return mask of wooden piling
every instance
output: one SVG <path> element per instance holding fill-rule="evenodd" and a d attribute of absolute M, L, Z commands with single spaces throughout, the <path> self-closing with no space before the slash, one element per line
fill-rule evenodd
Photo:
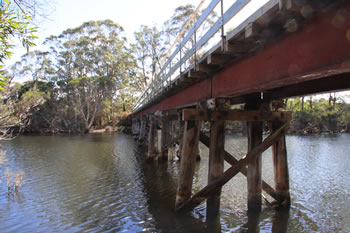
<path fill-rule="evenodd" d="M 282 206 L 289 207 L 290 205 L 289 179 L 288 163 L 287 159 L 287 155 L 285 135 L 285 131 L 284 130 L 282 136 L 278 139 L 276 143 L 272 145 L 273 159 L 274 172 L 275 188 L 277 195 L 277 199 L 278 203 Z M 279 121 L 275 121 L 270 123 L 270 130 L 273 132 L 279 128 L 284 122 Z"/>
<path fill-rule="evenodd" d="M 262 202 L 262 178 L 261 174 L 262 166 L 262 157 L 260 153 L 252 162 L 248 164 L 247 175 L 248 200 L 248 211 L 260 211 Z M 252 151 L 251 150 L 262 142 L 262 121 L 257 121 L 255 122 L 248 122 L 248 152 Z"/>
<path fill-rule="evenodd" d="M 175 150 L 174 145 L 173 147 L 172 145 L 168 147 L 168 161 L 173 161 L 174 160 L 174 156 Z"/>
<path fill-rule="evenodd" d="M 143 136 L 144 122 L 144 117 L 141 117 L 140 121 L 139 132 L 138 141 L 140 142 L 141 141 Z"/>
<path fill-rule="evenodd" d="M 136 120 L 134 117 L 132 120 L 132 135 L 134 135 L 136 131 Z"/>
<path fill-rule="evenodd" d="M 155 144 L 155 140 L 156 126 L 154 118 L 151 116 L 150 115 L 149 123 L 150 123 L 148 135 L 148 147 L 147 160 L 149 161 L 154 159 L 155 155 L 156 155 L 154 146 Z"/>
<path fill-rule="evenodd" d="M 138 135 L 139 131 L 139 121 L 140 120 L 136 119 L 135 119 L 134 123 L 135 121 L 134 130 L 134 135 Z"/>
<path fill-rule="evenodd" d="M 176 139 L 174 142 L 174 138 L 176 138 L 175 125 L 175 121 L 168 121 L 169 128 L 167 144 L 168 146 L 168 161 L 173 161 L 174 159 L 175 151 L 175 147 Z"/>
<path fill-rule="evenodd" d="M 184 134 L 183 134 L 185 130 L 185 125 L 184 121 L 180 121 L 179 128 L 180 136 L 182 136 L 178 142 L 179 148 L 176 155 L 179 160 L 181 160 L 181 156 L 183 148 L 183 140 Z"/>
<path fill-rule="evenodd" d="M 178 187 L 177 190 L 175 207 L 176 209 L 189 199 L 191 197 L 192 189 L 192 185 L 196 158 L 198 147 L 199 138 L 200 130 L 200 121 L 185 121 L 185 128 L 183 138 L 183 144 L 181 156 L 180 170 Z"/>
<path fill-rule="evenodd" d="M 161 119 L 160 122 L 160 129 L 158 132 L 158 159 L 163 160 L 167 160 L 168 151 L 167 144 L 170 138 L 169 135 L 170 131 L 170 127 L 169 123 L 170 122 L 165 119 Z"/>
<path fill-rule="evenodd" d="M 208 184 L 209 184 L 222 175 L 224 171 L 224 156 L 225 134 L 225 121 L 221 120 L 211 122 L 210 135 L 209 160 Z M 220 209 L 220 203 L 221 187 L 219 187 L 215 193 L 207 199 L 207 215 L 217 215 Z"/>
<path fill-rule="evenodd" d="M 247 186 L 248 196 L 247 200 L 248 208 L 248 212 L 255 212 L 261 210 L 262 200 L 262 152 L 256 156 L 256 158 L 249 163 L 247 167 Z M 263 121 L 247 121 L 248 141 L 248 153 L 254 148 L 258 145 L 260 145 L 262 141 L 263 131 Z M 255 110 L 259 109 L 262 105 L 260 97 L 261 96 L 257 96 L 248 101 L 245 107 L 245 110 Z"/>
<path fill-rule="evenodd" d="M 157 140 L 157 144 L 156 142 L 157 146 L 157 160 L 162 160 L 162 155 L 163 157 L 162 150 L 162 129 L 158 129 L 156 130 Z"/>
<path fill-rule="evenodd" d="M 137 138 L 140 133 L 141 125 L 141 121 L 139 118 L 137 121 L 137 122 L 136 134 Z"/>
<path fill-rule="evenodd" d="M 134 123 L 135 121 L 134 133 L 134 137 L 135 137 L 139 135 L 140 127 L 140 123 L 139 119 L 135 119 Z"/>

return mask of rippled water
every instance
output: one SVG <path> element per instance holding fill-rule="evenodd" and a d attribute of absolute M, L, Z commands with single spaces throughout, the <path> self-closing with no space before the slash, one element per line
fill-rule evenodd
<path fill-rule="evenodd" d="M 205 202 L 187 215 L 176 215 L 173 211 L 179 166 L 178 162 L 169 162 L 148 164 L 144 162 L 144 153 L 133 140 L 132 136 L 121 134 L 102 134 L 100 135 L 68 136 L 22 136 L 10 141 L 1 142 L 7 152 L 5 159 L 0 158 L 0 173 L 1 177 L 0 190 L 0 232 L 178 232 L 246 232 L 250 231 L 271 232 L 350 232 L 350 226 L 350 156 L 349 151 L 350 135 L 326 136 L 288 136 L 287 140 L 292 204 L 290 211 L 278 211 L 266 205 L 259 216 L 246 216 L 246 179 L 239 174 L 224 186 L 222 195 L 220 217 L 216 218 L 206 217 Z M 2 176 L 7 168 L 13 173 L 20 170 L 25 173 L 25 183 L 20 189 L 18 194 L 8 195 L 6 179 Z M 208 150 L 201 144 L 202 160 L 196 166 L 194 189 L 198 190 L 206 184 L 208 164 Z M 241 136 L 227 136 L 225 148 L 237 158 L 243 156 L 247 147 L 246 137 Z M 263 155 L 263 179 L 273 185 L 271 151 L 266 151 Z"/>

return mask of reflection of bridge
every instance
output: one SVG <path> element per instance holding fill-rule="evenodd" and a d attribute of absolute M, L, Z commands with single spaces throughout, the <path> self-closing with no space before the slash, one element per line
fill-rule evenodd
<path fill-rule="evenodd" d="M 247 4 L 250 0 L 237 0 L 219 19 L 202 37 L 196 38 L 196 32 L 217 5 L 222 7 L 221 0 L 213 0 L 160 70 L 157 76 L 138 100 L 133 113 L 133 133 L 138 135 L 138 140 L 144 140 L 148 131 L 148 155 L 150 159 L 162 158 L 167 148 L 180 138 L 179 143 L 181 148 L 181 166 L 176 201 L 176 209 L 181 210 L 193 207 L 207 199 L 208 209 L 218 211 L 221 187 L 240 171 L 247 176 L 248 188 L 248 209 L 260 209 L 262 189 L 281 205 L 290 206 L 289 180 L 285 142 L 285 132 L 290 122 L 290 113 L 281 110 L 282 105 L 278 100 L 282 98 L 346 89 L 350 88 L 350 2 L 343 0 L 334 1 L 330 0 L 271 0 L 253 14 L 228 34 L 224 35 L 224 24 L 228 21 Z M 224 150 L 224 133 L 225 121 L 248 121 L 248 154 L 238 161 Z M 208 185 L 192 196 L 192 181 L 199 140 L 210 147 Z M 261 179 L 261 153 L 271 146 L 273 148 L 275 187 L 271 187 Z M 217 31 L 221 32 L 222 38 L 219 43 L 200 57 L 200 50 Z M 210 121 L 210 138 L 200 132 L 200 121 Z M 262 121 L 268 121 L 270 129 L 270 135 L 262 142 Z M 244 110 L 232 110 L 230 105 L 245 104 Z M 224 161 L 228 162 L 233 166 L 224 172 Z M 158 144 L 158 156 L 155 156 L 155 144 Z M 192 48 L 185 50 L 189 42 Z"/>

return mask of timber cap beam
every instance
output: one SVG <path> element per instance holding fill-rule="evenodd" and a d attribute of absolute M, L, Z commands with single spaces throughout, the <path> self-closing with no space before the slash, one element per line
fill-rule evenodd
<path fill-rule="evenodd" d="M 239 121 L 276 121 L 276 120 L 284 122 L 290 121 L 292 117 L 292 113 L 289 111 L 250 111 L 244 110 L 246 111 L 240 110 L 216 110 L 212 111 L 203 109 L 183 109 L 181 112 L 181 120 L 185 121 L 190 120 L 216 121 L 216 120 Z"/>

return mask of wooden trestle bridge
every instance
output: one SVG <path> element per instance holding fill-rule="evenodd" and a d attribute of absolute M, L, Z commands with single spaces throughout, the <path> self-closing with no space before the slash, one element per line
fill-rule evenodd
<path fill-rule="evenodd" d="M 167 60 L 145 92 L 139 98 L 133 111 L 133 133 L 139 141 L 148 145 L 148 160 L 167 158 L 168 151 L 175 143 L 179 143 L 181 154 L 180 170 L 175 207 L 177 211 L 190 209 L 207 199 L 207 208 L 215 211 L 219 210 L 221 187 L 239 172 L 247 176 L 248 190 L 248 210 L 261 210 L 262 189 L 282 206 L 290 206 L 289 181 L 285 135 L 291 119 L 291 113 L 283 110 L 283 106 L 279 100 L 289 97 L 349 89 L 350 83 L 350 1 L 342 0 L 270 0 L 229 33 L 224 34 L 224 25 L 248 4 L 250 0 L 238 0 L 224 12 L 222 0 L 212 0 L 204 12 Z M 248 153 L 238 161 L 225 149 L 225 121 L 246 121 L 248 128 Z M 198 147 L 199 140 L 209 148 L 209 160 L 208 185 L 193 195 L 192 186 L 195 162 L 199 152 Z M 273 188 L 261 179 L 261 154 L 272 145 L 275 184 Z M 215 7 L 221 7 L 221 17 L 200 37 L 196 35 Z M 222 34 L 219 43 L 203 54 L 200 49 L 204 48 L 207 42 L 217 32 Z M 201 121 L 210 121 L 210 137 L 200 131 Z M 268 122 L 270 134 L 263 140 L 263 121 Z M 232 109 L 232 105 L 244 105 L 244 109 Z M 232 166 L 224 172 L 224 161 Z"/>

